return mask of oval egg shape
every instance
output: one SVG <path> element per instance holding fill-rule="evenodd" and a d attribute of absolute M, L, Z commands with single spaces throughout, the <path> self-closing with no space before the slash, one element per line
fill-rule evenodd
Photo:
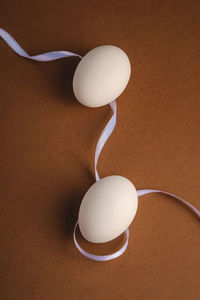
<path fill-rule="evenodd" d="M 131 71 L 131 67 L 129 59 L 125 52 L 121 49 L 115 46 L 110 45 L 98 46 L 100 47 L 95 48 L 89 52 L 82 58 L 75 71 L 73 82 L 73 89 L 75 96 L 80 103 L 86 106 L 91 107 L 99 107 L 107 104 L 115 100 L 123 92 L 127 85 L 130 78 Z"/>
<path fill-rule="evenodd" d="M 135 217 L 138 205 L 138 199 L 137 192 L 133 184 L 127 178 L 116 175 L 111 175 L 103 178 L 92 185 L 85 195 L 80 205 L 78 221 L 80 230 L 85 239 L 94 243 L 102 243 L 110 241 L 122 234 L 129 226 Z"/>

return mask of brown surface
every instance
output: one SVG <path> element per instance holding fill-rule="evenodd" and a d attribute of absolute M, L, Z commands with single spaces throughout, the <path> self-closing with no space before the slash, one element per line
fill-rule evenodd
<path fill-rule="evenodd" d="M 0 40 L 0 83 L 1 117 L 0 124 L 1 138 L 0 155 L 1 159 L 0 250 L 0 264 L 1 300 L 128 299 L 190 299 L 195 300 L 200 298 L 200 232 L 199 221 L 184 207 L 172 199 L 158 195 L 146 196 L 140 200 L 138 213 L 131 228 L 131 236 L 128 251 L 119 259 L 105 263 L 96 263 L 86 259 L 75 249 L 72 239 L 72 231 L 81 199 L 94 180 L 93 159 L 97 138 L 111 113 L 108 106 L 97 109 L 89 109 L 78 104 L 72 93 L 71 81 L 78 60 L 74 58 L 50 63 L 37 63 L 22 59 L 13 53 L 4 42 Z M 183 197 L 199 208 L 200 156 L 199 129 L 200 125 L 199 68 L 199 1 L 73 1 L 24 1 L 1 1 L 0 14 L 1 26 L 11 33 L 29 53 L 35 54 L 51 50 L 69 50 L 82 54 L 98 45 L 113 44 L 122 47 L 130 57 L 133 69 L 131 80 L 126 90 L 118 101 L 118 121 L 117 128 L 101 155 L 99 169 L 101 176 L 119 174 L 130 178 L 137 188 L 158 188 L 167 190 Z M 122 244 L 122 237 L 111 243 L 97 247 L 83 243 L 87 247 L 106 254 Z"/>

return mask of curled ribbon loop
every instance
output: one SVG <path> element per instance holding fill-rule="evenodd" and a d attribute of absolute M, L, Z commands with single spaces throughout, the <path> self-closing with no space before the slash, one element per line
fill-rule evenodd
<path fill-rule="evenodd" d="M 88 252 L 83 249 L 78 243 L 76 237 L 76 230 L 78 225 L 78 221 L 74 227 L 73 238 L 75 245 L 80 252 L 86 257 L 92 260 L 97 261 L 106 261 L 111 260 L 118 257 L 123 254 L 126 250 L 128 245 L 129 234 L 129 230 L 128 228 L 125 232 L 126 236 L 126 240 L 123 246 L 117 251 L 111 254 L 107 255 L 95 255 Z"/>
<path fill-rule="evenodd" d="M 25 58 L 30 59 L 35 61 L 46 62 L 55 60 L 67 57 L 76 57 L 83 58 L 79 55 L 71 52 L 65 51 L 54 51 L 41 54 L 37 55 L 30 56 L 17 42 L 9 33 L 4 30 L 5 29 L 0 28 L 0 36 L 10 47 L 15 53 Z M 97 167 L 99 156 L 106 142 L 112 133 L 116 125 L 117 107 L 116 101 L 114 101 L 109 104 L 113 112 L 113 114 L 111 118 L 107 124 L 99 138 L 96 148 L 95 153 L 95 173 L 96 181 L 99 181 L 100 179 L 97 169 Z M 73 237 L 75 245 L 80 252 L 89 259 L 97 261 L 107 261 L 118 257 L 123 254 L 126 250 L 128 245 L 129 233 L 129 228 L 125 232 L 126 236 L 126 240 L 124 245 L 119 250 L 112 254 L 108 255 L 96 255 L 89 253 L 83 249 L 81 247 L 78 243 L 76 237 L 76 230 L 78 225 L 78 221 L 74 228 Z M 137 191 L 138 197 L 148 194 L 155 193 L 159 193 L 167 195 L 172 197 L 179 201 L 186 206 L 200 219 L 200 211 L 188 202 L 181 198 L 171 193 L 159 190 L 147 189 L 141 189 Z"/>

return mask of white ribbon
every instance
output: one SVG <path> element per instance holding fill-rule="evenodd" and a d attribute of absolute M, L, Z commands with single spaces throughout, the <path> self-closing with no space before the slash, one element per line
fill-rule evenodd
<path fill-rule="evenodd" d="M 174 198 L 179 201 L 184 205 L 190 209 L 199 219 L 200 217 L 200 211 L 197 209 L 195 207 L 185 200 L 171 193 L 159 190 L 147 189 L 139 189 L 141 190 L 137 190 L 138 197 L 149 194 L 154 193 L 158 193 L 173 197 Z"/>
<path fill-rule="evenodd" d="M 80 55 L 66 51 L 54 51 L 41 54 L 37 55 L 30 56 L 18 43 L 9 33 L 4 30 L 5 29 L 0 28 L 0 36 L 8 45 L 15 53 L 25 58 L 30 59 L 35 61 L 46 62 L 55 60 L 68 57 L 77 57 L 82 58 Z"/>
<path fill-rule="evenodd" d="M 73 56 L 77 57 L 82 58 L 80 55 L 66 51 L 54 51 L 41 54 L 37 55 L 30 56 L 17 42 L 9 33 L 4 30 L 5 29 L 0 28 L 0 36 L 10 47 L 15 53 L 25 58 L 30 59 L 35 61 L 46 62 L 55 60 L 67 57 L 73 57 Z M 97 169 L 97 167 L 99 156 L 106 142 L 112 133 L 116 125 L 117 107 L 116 101 L 109 103 L 113 113 L 111 118 L 107 124 L 99 138 L 96 148 L 95 153 L 95 173 L 96 181 L 99 181 L 100 179 Z M 126 240 L 122 248 L 112 254 L 106 255 L 96 255 L 89 253 L 82 248 L 78 243 L 76 237 L 76 230 L 78 225 L 78 221 L 74 228 L 73 236 L 74 242 L 78 250 L 85 256 L 90 259 L 97 261 L 107 261 L 118 257 L 124 253 L 127 248 L 128 244 L 129 234 L 129 228 L 125 232 L 126 236 Z M 171 193 L 159 190 L 147 189 L 141 189 L 137 191 L 138 197 L 148 194 L 155 193 L 159 193 L 167 195 L 172 197 L 179 201 L 193 211 L 194 214 L 200 219 L 200 211 L 196 209 L 193 205 L 181 198 Z"/>
<path fill-rule="evenodd" d="M 96 181 L 99 181 L 100 179 L 97 169 L 97 165 L 99 157 L 100 154 L 106 142 L 112 133 L 116 125 L 117 107 L 116 101 L 114 101 L 109 104 L 113 112 L 113 114 L 111 118 L 102 132 L 100 136 L 96 147 L 95 154 L 95 173 Z"/>

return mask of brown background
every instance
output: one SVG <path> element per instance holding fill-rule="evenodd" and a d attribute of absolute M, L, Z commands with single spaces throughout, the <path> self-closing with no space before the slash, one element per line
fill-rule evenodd
<path fill-rule="evenodd" d="M 0 130 L 1 134 L 0 153 L 1 174 L 0 229 L 1 240 L 0 249 L 0 264 L 1 300 L 129 299 L 190 299 L 195 300 L 200 299 L 200 235 L 199 220 L 189 211 L 174 200 L 160 195 L 147 196 L 139 200 L 139 209 L 131 229 L 130 243 L 127 252 L 119 259 L 105 263 L 96 263 L 85 258 L 75 249 L 72 239 L 72 231 L 82 197 L 94 181 L 93 157 L 98 136 L 112 113 L 107 106 L 95 110 L 81 106 L 73 96 L 71 82 L 78 59 L 74 58 L 48 63 L 33 62 L 17 57 L 1 39 L 0 44 L 0 103 L 1 111 Z M 53 50 L 69 50 L 83 55 L 96 46 L 104 44 L 114 44 L 124 49 L 132 62 L 132 75 L 129 85 L 118 101 L 118 126 L 100 156 L 99 171 L 101 176 L 119 174 L 130 178 L 137 188 L 160 188 L 181 196 L 199 208 L 200 156 L 199 129 L 200 125 L 199 60 L 199 27 L 200 8 L 199 1 L 117 1 L 66 1 L 15 1 L 0 1 L 0 25 L 15 37 L 31 55 Z M 86 248 L 103 254 L 113 251 L 123 243 L 122 237 L 111 243 L 97 246 L 80 241 Z"/>

